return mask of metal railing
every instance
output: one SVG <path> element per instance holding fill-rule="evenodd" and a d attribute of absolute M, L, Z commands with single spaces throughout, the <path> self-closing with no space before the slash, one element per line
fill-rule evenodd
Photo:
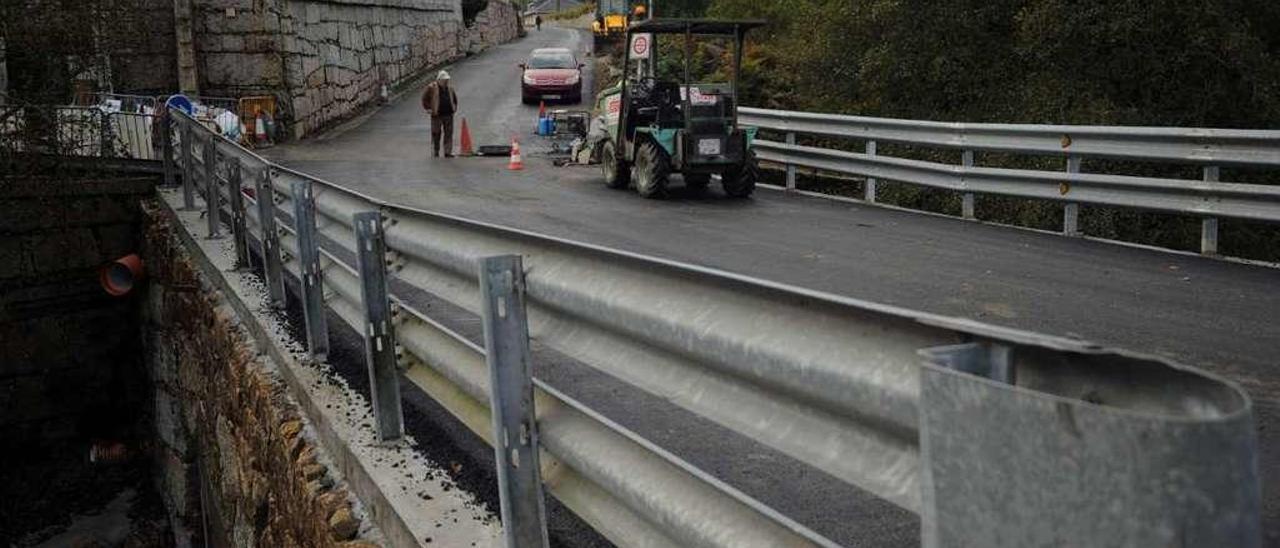
<path fill-rule="evenodd" d="M 528 336 L 546 347 L 921 516 L 923 544 L 1002 546 L 1050 544 L 1225 545 L 1254 546 L 1260 544 L 1258 479 L 1251 403 L 1236 386 L 1195 370 L 1069 340 L 901 309 L 392 204 L 269 162 L 208 130 L 183 114 L 173 113 L 174 131 L 165 131 L 169 181 L 182 174 L 184 208 L 205 208 L 209 237 L 223 237 L 225 219 L 241 263 L 253 260 L 250 243 L 257 241 L 272 305 L 301 300 L 310 351 L 321 359 L 327 348 L 325 306 L 364 338 L 378 433 L 383 440 L 402 436 L 397 369 L 479 436 L 497 447 L 502 513 L 509 546 L 545 543 L 539 484 L 614 543 L 624 546 L 836 546 L 832 541 L 530 375 Z M 478 346 L 417 306 L 419 294 L 433 295 L 483 318 L 485 346 Z M 302 295 L 286 295 L 285 275 L 299 279 Z"/>
<path fill-rule="evenodd" d="M 61 156 L 147 160 L 160 160 L 162 156 L 153 132 L 156 115 L 152 114 L 104 110 L 96 107 L 59 106 L 46 108 L 28 107 L 14 107 L 5 110 L 0 127 L 0 145 L 14 152 L 36 152 Z"/>
<path fill-rule="evenodd" d="M 1079 204 L 1133 208 L 1202 217 L 1201 252 L 1216 255 L 1218 248 L 1218 217 L 1280 223 L 1280 186 L 1219 182 L 1221 167 L 1280 169 L 1280 131 L 1183 128 L 949 123 L 743 108 L 739 110 L 742 124 L 785 134 L 785 142 L 757 140 L 754 147 L 760 159 L 786 166 L 786 188 L 794 191 L 797 166 L 866 178 L 864 200 L 875 203 L 878 181 L 890 180 L 961 192 L 963 218 L 975 219 L 975 194 L 990 194 L 1064 202 L 1063 233 L 1078 236 Z M 1084 173 L 1082 160 L 1105 159 L 1198 165 L 1202 167 L 1202 180 L 1194 180 Z M 998 152 L 1064 158 L 1064 171 L 1051 171 L 986 167 L 975 164 L 974 152 Z M 877 153 L 877 142 L 964 151 L 959 165 L 890 157 Z M 865 141 L 865 152 L 859 153 L 795 145 L 797 134 Z"/>

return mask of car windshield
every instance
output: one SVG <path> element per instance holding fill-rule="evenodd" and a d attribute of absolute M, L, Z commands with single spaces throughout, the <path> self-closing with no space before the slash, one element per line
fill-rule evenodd
<path fill-rule="evenodd" d="M 528 67 L 534 69 L 564 69 L 577 68 L 572 54 L 567 53 L 541 53 L 533 55 L 528 63 Z"/>

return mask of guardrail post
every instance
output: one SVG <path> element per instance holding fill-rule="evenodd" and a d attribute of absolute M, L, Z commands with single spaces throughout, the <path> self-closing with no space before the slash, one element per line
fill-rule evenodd
<path fill-rule="evenodd" d="M 236 254 L 236 268 L 243 268 L 249 265 L 248 234 L 246 206 L 243 193 L 242 168 L 241 162 L 237 159 L 231 161 L 228 166 L 228 193 L 231 212 L 232 230 Z"/>
<path fill-rule="evenodd" d="M 791 191 L 796 191 L 796 166 L 793 164 L 786 164 L 786 190 Z M 786 144 L 792 146 L 796 144 L 795 132 L 788 132 L 786 135 Z"/>
<path fill-rule="evenodd" d="M 266 165 L 255 181 L 255 194 L 258 206 L 260 224 L 262 231 L 261 243 L 264 266 L 264 275 L 268 291 L 270 305 L 274 308 L 285 308 L 286 298 L 278 230 L 276 224 L 271 168 Z"/>
<path fill-rule="evenodd" d="M 183 120 L 180 125 L 183 175 L 183 210 L 195 210 L 194 196 L 195 198 L 193 149 L 191 140 L 192 138 L 192 131 L 187 120 Z"/>
<path fill-rule="evenodd" d="M 164 176 L 163 176 L 164 186 L 171 188 L 175 185 L 175 178 L 176 174 L 172 131 L 174 127 L 174 120 L 171 113 L 166 109 L 162 109 L 156 116 L 156 120 L 161 124 L 161 150 Z"/>
<path fill-rule="evenodd" d="M 216 148 L 215 137 L 211 136 L 205 141 L 204 155 L 204 168 L 206 212 L 208 239 L 221 239 L 221 204 L 218 180 L 218 169 L 220 161 L 220 154 Z"/>
<path fill-rule="evenodd" d="M 1064 207 L 1063 234 L 1069 236 L 1079 236 L 1080 232 L 1078 227 L 1079 203 L 1066 203 Z M 1067 161 L 1067 172 L 1071 174 L 1081 173 L 1081 157 L 1077 156 L 1068 156 Z M 1065 187 L 1064 194 L 1070 191 L 1070 186 L 1074 181 L 1069 177 Z"/>
<path fill-rule="evenodd" d="M 962 218 L 970 220 L 975 219 L 975 195 L 971 192 L 965 192 L 962 196 Z M 962 166 L 965 168 L 972 168 L 974 165 L 974 151 L 970 150 L 964 150 L 962 154 Z"/>
<path fill-rule="evenodd" d="M 508 255 L 484 258 L 479 273 L 483 307 L 482 312 L 487 363 L 490 371 L 490 391 L 495 453 L 498 474 L 501 514 L 506 544 L 509 548 L 548 547 L 543 491 L 540 473 L 538 432 L 535 416 L 527 320 L 524 301 L 525 288 L 521 257 Z"/>
<path fill-rule="evenodd" d="M 1207 217 L 1202 220 L 1201 253 L 1205 255 L 1216 255 L 1218 252 L 1218 218 Z M 1205 166 L 1203 169 L 1203 180 L 1206 182 L 1218 182 L 1220 175 L 1220 168 L 1217 166 Z"/>
<path fill-rule="evenodd" d="M 1099 546 L 1118 543 L 1139 546 L 1259 546 L 1261 531 L 1254 422 L 1250 412 L 1225 412 L 1211 420 L 1185 420 L 1181 413 L 1156 411 L 1146 415 L 1108 405 L 1107 397 L 1082 386 L 1075 389 L 1081 400 L 1016 386 L 1016 356 L 1036 354 L 1037 350 L 983 342 L 924 349 L 925 363 L 920 370 L 919 421 L 922 502 L 920 511 L 922 547 L 971 546 L 1011 547 L 1056 545 L 1068 538 L 1072 546 Z M 1126 364 L 1085 354 L 1065 354 L 1063 359 L 1078 360 L 1102 369 Z"/>
<path fill-rule="evenodd" d="M 877 180 L 871 177 L 867 177 L 865 182 L 864 195 L 864 200 L 871 203 L 877 202 Z M 865 151 L 868 156 L 876 156 L 876 141 L 872 140 L 867 140 L 865 147 Z"/>
<path fill-rule="evenodd" d="M 400 398 L 394 329 L 391 317 L 391 308 L 387 292 L 385 244 L 381 212 L 374 211 L 354 214 L 353 218 L 357 240 L 357 259 L 365 317 L 364 332 L 366 361 L 370 380 L 370 394 L 377 423 L 376 430 L 380 442 L 394 441 L 403 437 L 403 417 Z"/>
<path fill-rule="evenodd" d="M 294 181 L 290 187 L 294 206 L 294 223 L 298 242 L 300 263 L 299 267 L 302 292 L 302 303 L 307 334 L 308 350 L 312 357 L 322 361 L 329 351 L 323 295 L 323 285 L 318 242 L 316 236 L 316 226 L 314 197 L 311 183 L 304 181 Z"/>

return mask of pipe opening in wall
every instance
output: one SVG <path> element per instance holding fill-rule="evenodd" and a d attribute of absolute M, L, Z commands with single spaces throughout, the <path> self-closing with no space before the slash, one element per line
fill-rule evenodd
<path fill-rule="evenodd" d="M 104 266 L 100 272 L 100 279 L 103 289 L 110 295 L 119 297 L 129 294 L 137 283 L 141 281 L 144 275 L 143 263 L 138 255 L 132 254 L 116 260 Z"/>

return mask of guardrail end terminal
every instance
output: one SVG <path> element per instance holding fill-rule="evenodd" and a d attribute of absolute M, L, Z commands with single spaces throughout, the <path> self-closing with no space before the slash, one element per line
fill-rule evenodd
<path fill-rule="evenodd" d="M 1143 546 L 1259 546 L 1260 514 L 1255 433 L 1248 398 L 1238 388 L 1194 372 L 1169 368 L 1150 360 L 1119 355 L 1055 352 L 1046 364 L 1015 364 L 1015 360 L 1045 356 L 1044 350 L 983 342 L 923 349 L 919 419 L 923 546 L 1042 546 L 1069 540 L 1075 546 L 1100 546 L 1117 542 Z M 1159 391 L 1172 384 L 1181 387 L 1179 395 L 1165 398 Z M 1119 387 L 1113 375 L 1132 379 Z"/>

